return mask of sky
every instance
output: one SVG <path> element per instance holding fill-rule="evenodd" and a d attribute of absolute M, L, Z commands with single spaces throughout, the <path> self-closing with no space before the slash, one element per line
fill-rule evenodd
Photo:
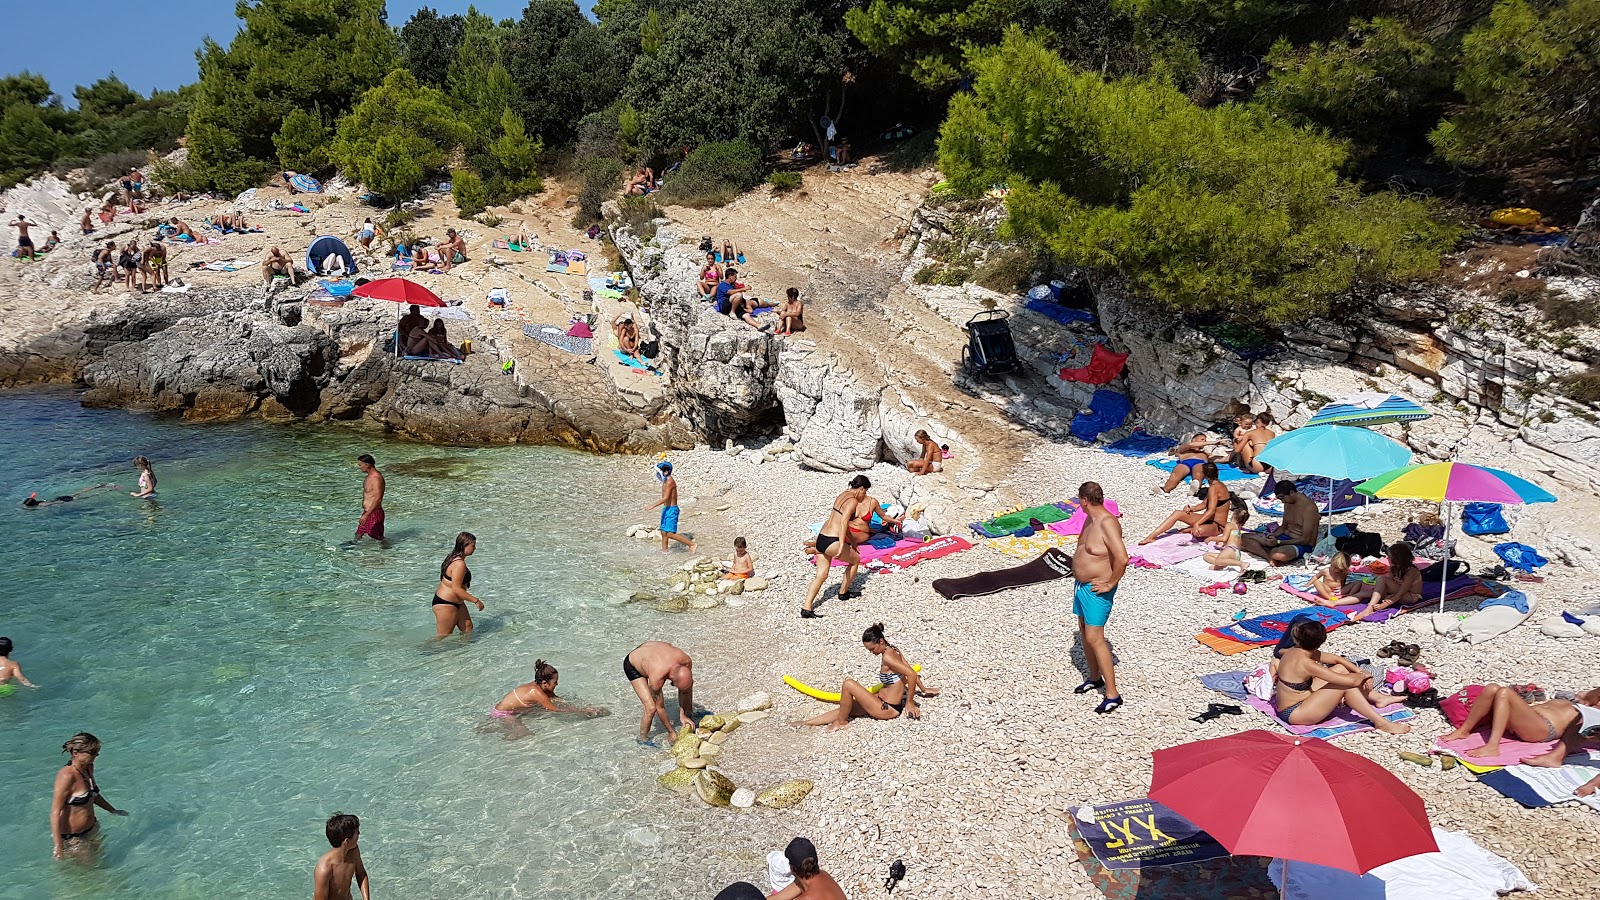
<path fill-rule="evenodd" d="M 76 105 L 72 97 L 73 86 L 90 84 L 112 72 L 143 95 L 154 89 L 174 89 L 197 78 L 196 51 L 206 35 L 226 46 L 240 27 L 233 0 L 200 0 L 147 7 L 121 0 L 62 0 L 61 5 L 37 0 L 20 0 L 0 15 L 8 32 L 4 54 L 0 54 L 0 76 L 27 70 L 44 76 L 68 105 Z M 465 12 L 470 4 L 496 19 L 519 18 L 528 0 L 391 0 L 387 0 L 390 24 L 401 25 L 420 7 L 430 6 L 445 14 Z M 585 10 L 593 4 L 588 0 L 579 0 Z"/>

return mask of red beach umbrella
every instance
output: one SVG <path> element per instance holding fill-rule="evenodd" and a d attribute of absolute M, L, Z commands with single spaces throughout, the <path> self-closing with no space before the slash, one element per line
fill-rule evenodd
<path fill-rule="evenodd" d="M 1422 799 L 1383 766 L 1321 740 L 1256 730 L 1155 751 L 1151 798 L 1191 821 L 1236 855 L 1270 856 L 1328 866 L 1361 874 L 1395 860 L 1438 850 Z"/>
<path fill-rule="evenodd" d="M 386 278 L 372 281 L 357 287 L 351 292 L 354 296 L 389 301 L 402 304 L 413 304 L 423 307 L 445 307 L 445 302 L 425 286 L 402 278 Z"/>

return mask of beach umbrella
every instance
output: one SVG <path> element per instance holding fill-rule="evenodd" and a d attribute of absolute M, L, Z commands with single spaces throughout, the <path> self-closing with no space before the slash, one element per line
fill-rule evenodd
<path fill-rule="evenodd" d="M 1503 470 L 1457 462 L 1442 462 L 1404 467 L 1374 477 L 1356 488 L 1357 492 L 1370 496 L 1391 499 L 1416 499 L 1438 502 L 1441 507 L 1442 520 L 1444 502 L 1486 502 L 1512 505 L 1534 503 L 1554 502 L 1557 497 L 1537 485 Z M 1441 579 L 1440 609 L 1443 609 L 1447 580 Z M 1447 520 L 1444 546 L 1449 547 Z"/>
<path fill-rule="evenodd" d="M 1438 850 L 1422 799 L 1382 765 L 1321 740 L 1259 730 L 1156 750 L 1150 797 L 1211 835 L 1232 854 L 1280 857 L 1286 861 L 1283 882 L 1286 896 L 1291 859 L 1362 874 L 1394 860 Z"/>
<path fill-rule="evenodd" d="M 296 174 L 290 177 L 289 182 L 298 190 L 308 193 L 318 193 L 322 190 L 320 182 L 309 176 L 302 174 Z"/>
<path fill-rule="evenodd" d="M 1305 427 L 1284 433 L 1269 441 L 1258 457 L 1258 462 L 1293 473 L 1326 477 L 1329 484 L 1328 513 L 1334 508 L 1333 485 L 1335 480 L 1361 481 L 1410 462 L 1412 452 L 1400 443 L 1384 435 L 1358 427 L 1323 425 Z"/>
<path fill-rule="evenodd" d="M 368 282 L 355 288 L 352 292 L 353 296 L 389 301 L 401 304 L 413 304 L 425 307 L 445 307 L 445 302 L 429 289 L 418 283 L 402 278 L 387 278 Z"/>
<path fill-rule="evenodd" d="M 1399 395 L 1377 392 L 1363 392 L 1349 395 L 1330 402 L 1317 411 L 1306 424 L 1310 426 L 1333 424 L 1363 426 L 1425 419 L 1432 415 L 1416 403 Z"/>

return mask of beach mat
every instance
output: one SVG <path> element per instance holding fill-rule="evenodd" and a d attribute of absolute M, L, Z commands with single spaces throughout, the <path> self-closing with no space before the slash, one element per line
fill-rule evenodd
<path fill-rule="evenodd" d="M 1229 464 L 1218 464 L 1219 480 L 1226 482 L 1254 479 L 1261 476 L 1244 472 Z M 1169 473 L 1176 468 L 1177 460 L 1169 459 L 1149 460 L 1145 464 Z"/>
<path fill-rule="evenodd" d="M 1087 513 L 1080 508 L 1075 508 L 1072 515 L 1066 520 L 1050 523 L 1047 527 L 1051 531 L 1064 536 L 1079 536 L 1087 522 Z M 1120 517 L 1120 510 L 1115 500 L 1105 500 L 1104 508 L 1114 516 Z M 1076 507 L 1076 504 L 1066 504 L 1070 506 Z"/>
<path fill-rule="evenodd" d="M 1027 302 L 1026 309 L 1064 325 L 1068 325 L 1081 322 L 1093 322 L 1094 314 L 1090 311 L 1072 308 L 1048 300 L 1032 299 Z"/>
<path fill-rule="evenodd" d="M 1293 620 L 1303 616 L 1319 621 L 1330 631 L 1348 623 L 1347 615 L 1339 610 L 1321 607 L 1309 607 L 1300 609 L 1247 618 L 1224 626 L 1206 629 L 1201 633 L 1240 644 L 1260 646 L 1275 644 L 1280 640 Z"/>
<path fill-rule="evenodd" d="M 904 571 L 921 562 L 941 558 L 970 549 L 975 545 L 960 535 L 945 535 L 924 541 L 900 541 L 888 552 L 876 558 L 866 566 L 875 573 L 892 573 Z"/>
<path fill-rule="evenodd" d="M 1045 525 L 1069 519 L 1075 510 L 1064 502 L 1033 507 L 995 517 L 982 522 L 973 523 L 969 526 L 981 536 L 988 538 L 1003 537 L 1030 527 L 1030 521 L 1035 518 Z"/>
<path fill-rule="evenodd" d="M 525 324 L 522 329 L 524 335 L 570 353 L 583 356 L 592 355 L 592 339 L 569 336 L 563 328 L 549 324 Z"/>
<path fill-rule="evenodd" d="M 1576 797 L 1573 792 L 1579 786 L 1600 773 L 1600 751 L 1586 751 L 1567 756 L 1562 767 L 1550 768 L 1515 765 L 1482 774 L 1478 778 L 1479 783 L 1486 785 L 1526 807 L 1538 809 L 1574 800 L 1600 812 L 1600 792 L 1584 797 Z"/>
<path fill-rule="evenodd" d="M 1141 430 L 1137 430 L 1128 436 L 1101 448 L 1105 452 L 1133 458 L 1140 458 L 1164 452 L 1175 446 L 1177 442 L 1173 439 L 1147 433 Z"/>
<path fill-rule="evenodd" d="M 1052 531 L 1047 528 L 1028 536 L 1018 535 L 987 539 L 983 542 L 986 547 L 1008 557 L 1024 561 L 1034 559 L 1047 550 L 1074 547 L 1078 540 L 1077 536 L 1062 535 Z"/>
<path fill-rule="evenodd" d="M 1268 858 L 1255 856 L 1225 856 L 1184 865 L 1112 869 L 1100 862 L 1080 831 L 1075 815 L 1069 813 L 1066 817 L 1073 850 L 1095 890 L 1110 900 L 1265 900 L 1279 896 L 1267 875 Z"/>
<path fill-rule="evenodd" d="M 1337 713 L 1323 722 L 1305 726 L 1288 724 L 1280 720 L 1272 703 L 1251 695 L 1244 700 L 1249 706 L 1270 719 L 1281 729 L 1298 736 L 1304 736 L 1327 740 L 1352 734 L 1375 730 L 1374 726 L 1363 717 L 1345 707 L 1340 707 Z M 1398 704 L 1384 711 L 1383 717 L 1392 722 L 1405 721 L 1416 717 L 1416 711 Z"/>
<path fill-rule="evenodd" d="M 1516 765 L 1525 760 L 1548 752 L 1556 746 L 1556 741 L 1529 743 L 1506 737 L 1501 740 L 1501 753 L 1493 757 L 1467 757 L 1465 753 L 1483 747 L 1486 742 L 1486 730 L 1479 730 L 1458 741 L 1445 741 L 1442 737 L 1435 740 L 1432 752 L 1452 756 L 1474 767 L 1494 768 Z"/>
<path fill-rule="evenodd" d="M 976 573 L 965 577 L 935 579 L 932 583 L 933 590 L 948 600 L 989 595 L 1020 587 L 1043 583 L 1070 576 L 1072 572 L 1072 556 L 1056 548 L 1049 548 L 1033 561 L 1010 568 Z"/>
<path fill-rule="evenodd" d="M 1208 550 L 1208 544 L 1204 541 L 1195 541 L 1185 532 L 1170 532 L 1145 545 L 1138 545 L 1128 548 L 1131 559 L 1141 560 L 1149 566 L 1159 568 L 1201 556 Z"/>
<path fill-rule="evenodd" d="M 628 355 L 619 349 L 613 349 L 612 351 L 616 359 L 629 368 L 659 376 L 663 373 L 652 370 L 649 365 L 637 358 Z"/>

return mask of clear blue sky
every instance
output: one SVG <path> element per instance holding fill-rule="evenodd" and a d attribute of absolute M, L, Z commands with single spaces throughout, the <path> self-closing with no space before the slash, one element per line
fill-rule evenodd
<path fill-rule="evenodd" d="M 73 86 L 89 84 L 112 72 L 143 95 L 154 89 L 174 89 L 197 78 L 196 51 L 206 35 L 226 46 L 238 29 L 233 0 L 202 0 L 145 6 L 121 0 L 65 0 L 58 5 L 47 0 L 19 0 L 0 14 L 8 34 L 6 53 L 0 60 L 0 76 L 26 70 L 45 76 L 55 91 L 71 106 Z M 496 19 L 519 18 L 528 0 L 388 0 L 389 22 L 400 26 L 420 7 L 431 6 L 443 14 L 464 12 L 470 4 Z M 587 10 L 592 0 L 579 0 L 579 5 Z"/>

